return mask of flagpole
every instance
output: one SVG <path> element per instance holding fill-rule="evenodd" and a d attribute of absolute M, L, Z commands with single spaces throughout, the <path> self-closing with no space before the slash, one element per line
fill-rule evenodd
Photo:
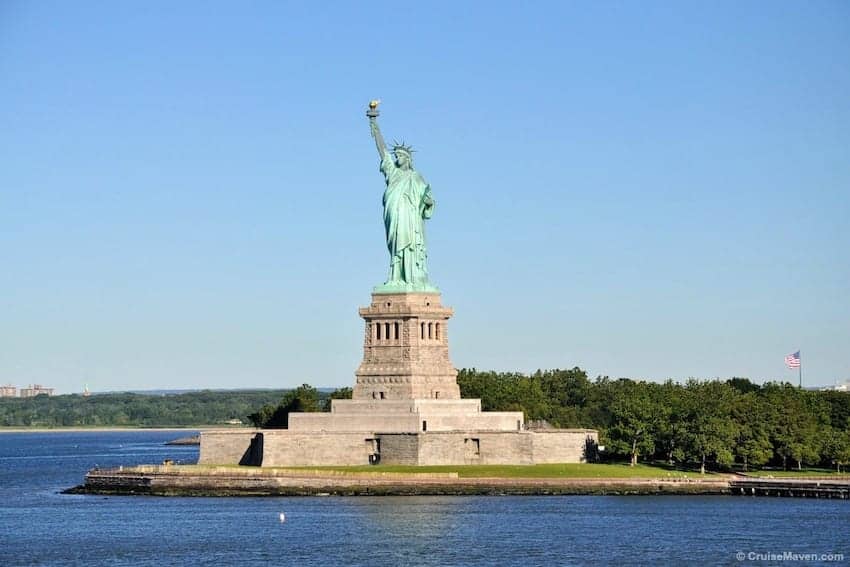
<path fill-rule="evenodd" d="M 800 359 L 799 361 L 800 363 L 798 367 L 799 381 L 799 388 L 802 389 L 802 358 L 800 355 Z"/>

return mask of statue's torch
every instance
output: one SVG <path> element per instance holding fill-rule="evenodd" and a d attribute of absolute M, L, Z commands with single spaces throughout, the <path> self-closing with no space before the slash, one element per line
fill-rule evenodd
<path fill-rule="evenodd" d="M 369 107 L 366 113 L 367 117 L 371 120 L 375 119 L 379 116 L 378 105 L 380 104 L 380 100 L 370 100 L 368 107 Z"/>

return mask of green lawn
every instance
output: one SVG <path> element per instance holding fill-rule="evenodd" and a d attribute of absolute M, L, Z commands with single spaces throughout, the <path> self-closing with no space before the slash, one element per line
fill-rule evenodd
<path fill-rule="evenodd" d="M 769 470 L 751 471 L 743 474 L 758 477 L 766 477 L 785 478 L 790 477 L 794 478 L 817 477 L 850 477 L 850 473 L 845 471 L 839 474 L 833 469 L 805 469 L 801 471 L 797 470 Z"/>
<path fill-rule="evenodd" d="M 457 472 L 459 477 L 473 478 L 478 477 L 539 478 L 700 478 L 699 473 L 687 472 L 640 464 L 634 467 L 620 464 L 541 464 L 537 465 L 468 465 L 422 466 L 373 465 L 353 466 L 304 467 L 314 470 L 329 470 L 351 472 L 430 473 L 438 473 Z"/>

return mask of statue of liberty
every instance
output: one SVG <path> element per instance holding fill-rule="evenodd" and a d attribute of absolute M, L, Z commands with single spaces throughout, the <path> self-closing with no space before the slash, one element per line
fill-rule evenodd
<path fill-rule="evenodd" d="M 384 174 L 386 186 L 383 196 L 383 215 L 387 246 L 390 256 L 389 276 L 384 285 L 375 288 L 374 292 L 438 291 L 428 282 L 427 255 L 425 233 L 425 220 L 431 218 L 435 205 L 428 182 L 413 167 L 412 148 L 404 144 L 395 143 L 391 153 L 387 148 L 377 123 L 378 113 L 377 109 L 378 101 L 371 101 L 367 113 L 380 158 L 380 171 Z"/>

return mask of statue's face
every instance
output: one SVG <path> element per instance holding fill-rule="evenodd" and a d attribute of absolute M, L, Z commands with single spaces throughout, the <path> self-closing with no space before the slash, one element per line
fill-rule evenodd
<path fill-rule="evenodd" d="M 409 157 L 405 153 L 399 152 L 396 156 L 396 162 L 399 167 L 405 169 L 409 168 L 410 164 Z"/>

